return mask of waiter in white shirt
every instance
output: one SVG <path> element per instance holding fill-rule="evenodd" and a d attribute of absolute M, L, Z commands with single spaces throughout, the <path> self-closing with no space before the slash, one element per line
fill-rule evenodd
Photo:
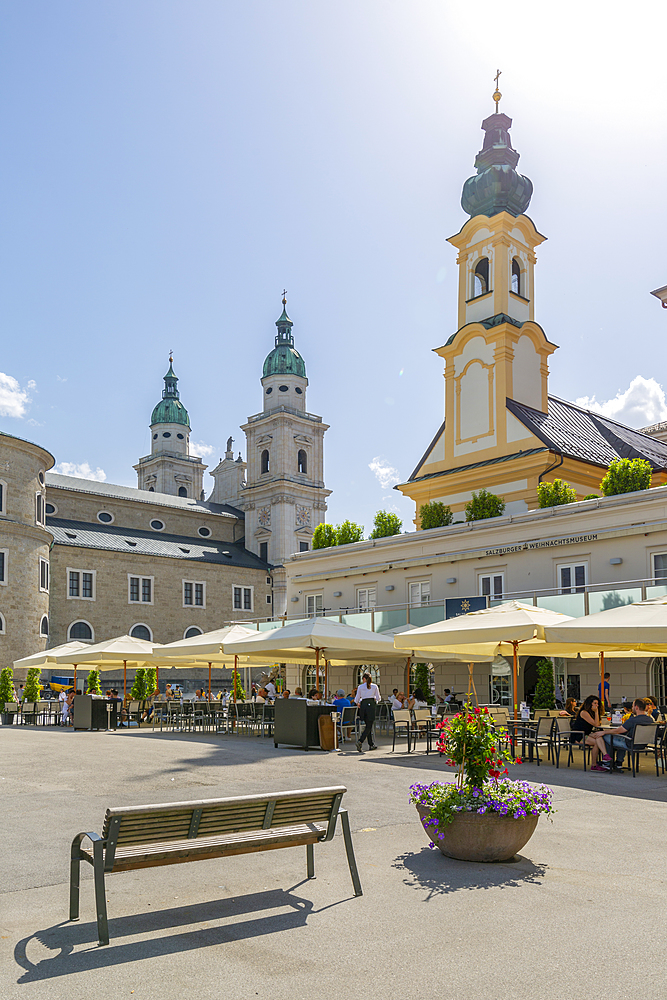
<path fill-rule="evenodd" d="M 356 744 L 356 748 L 359 753 L 363 752 L 362 747 L 365 740 L 367 740 L 369 749 L 373 750 L 377 748 L 373 738 L 373 726 L 375 718 L 377 703 L 381 701 L 380 693 L 377 685 L 372 682 L 370 673 L 365 672 L 362 679 L 363 683 L 356 690 L 355 701 L 359 710 L 359 716 L 365 727 L 359 739 Z"/>

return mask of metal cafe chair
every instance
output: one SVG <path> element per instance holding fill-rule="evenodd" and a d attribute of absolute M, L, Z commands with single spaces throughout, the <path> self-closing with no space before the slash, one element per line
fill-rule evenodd
<path fill-rule="evenodd" d="M 637 726 L 634 731 L 633 738 L 628 747 L 628 751 L 631 761 L 632 774 L 634 778 L 639 770 L 639 754 L 653 754 L 655 760 L 656 776 L 659 776 L 658 762 L 659 748 L 659 741 L 657 737 L 658 724 Z"/>
<path fill-rule="evenodd" d="M 426 740 L 427 746 L 427 754 L 430 750 L 431 746 L 431 740 L 429 734 L 432 729 L 433 719 L 430 708 L 413 710 L 412 715 L 411 733 L 415 748 L 417 744 L 418 739 L 422 738 Z"/>
<path fill-rule="evenodd" d="M 524 728 L 520 737 L 523 746 L 528 748 L 529 755 L 532 759 L 532 751 L 534 747 L 538 767 L 540 764 L 540 748 L 547 747 L 548 759 L 551 759 L 552 747 L 552 733 L 554 720 L 547 716 L 540 716 L 530 728 L 531 729 Z"/>
<path fill-rule="evenodd" d="M 393 711 L 394 720 L 394 724 L 392 748 L 393 753 L 397 737 L 405 736 L 407 741 L 407 748 L 408 754 L 411 750 L 412 721 L 410 709 L 398 709 Z"/>
<path fill-rule="evenodd" d="M 343 743 L 350 738 L 350 730 L 357 737 L 358 725 L 357 705 L 343 707 L 339 714 L 338 723 L 339 741 Z"/>
<path fill-rule="evenodd" d="M 551 746 L 553 758 L 556 768 L 559 768 L 560 755 L 562 748 L 569 747 L 571 732 L 570 724 L 572 720 L 568 717 L 559 717 L 552 720 L 551 739 Z"/>

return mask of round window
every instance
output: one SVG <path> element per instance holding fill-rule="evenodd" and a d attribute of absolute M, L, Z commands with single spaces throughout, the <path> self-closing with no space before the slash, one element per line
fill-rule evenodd
<path fill-rule="evenodd" d="M 50 503 L 46 503 L 45 509 L 47 515 L 52 515 L 57 513 L 57 509 L 54 505 Z"/>
<path fill-rule="evenodd" d="M 279 391 L 283 392 L 287 392 L 289 388 L 287 385 L 282 385 L 280 386 L 279 387 Z"/>
<path fill-rule="evenodd" d="M 182 433 L 178 433 L 177 436 L 178 439 L 182 440 L 184 439 L 184 435 Z"/>
<path fill-rule="evenodd" d="M 295 387 L 295 392 L 298 394 L 302 394 L 302 389 L 298 387 Z"/>
<path fill-rule="evenodd" d="M 267 395 L 271 394 L 273 390 L 272 387 L 270 387 L 266 389 L 266 395 Z"/>
<path fill-rule="evenodd" d="M 39 471 L 38 476 L 39 481 L 41 485 L 44 485 L 45 481 L 44 471 Z"/>
<path fill-rule="evenodd" d="M 154 434 L 153 435 L 153 440 L 156 440 L 158 438 L 158 434 L 156 433 Z"/>
<path fill-rule="evenodd" d="M 163 432 L 163 438 L 170 438 L 171 436 L 171 432 Z"/>
<path fill-rule="evenodd" d="M 165 528 L 164 522 L 158 519 L 152 519 L 150 523 L 151 528 L 156 531 L 161 531 Z"/>
<path fill-rule="evenodd" d="M 209 537 L 211 534 L 211 530 L 207 527 L 201 526 L 198 530 L 198 534 L 202 537 Z"/>
<path fill-rule="evenodd" d="M 112 523 L 114 519 L 113 515 L 104 511 L 102 511 L 97 514 L 97 518 L 100 522 L 105 523 Z"/>

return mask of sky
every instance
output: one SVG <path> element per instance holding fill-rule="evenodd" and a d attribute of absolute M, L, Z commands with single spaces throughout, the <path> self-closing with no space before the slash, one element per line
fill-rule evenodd
<path fill-rule="evenodd" d="M 547 240 L 537 251 L 536 319 L 560 349 L 550 358 L 550 391 L 638 427 L 667 418 L 664 354 L 667 314 L 649 291 L 666 284 L 664 181 L 666 159 L 664 52 L 667 7 L 659 3 L 535 2 L 521 9 L 482 0 L 470 5 L 442 0 L 143 0 L 4 0 L 0 7 L 0 430 L 38 442 L 54 454 L 61 472 L 136 486 L 133 464 L 151 450 L 148 424 L 173 348 L 182 401 L 189 410 L 195 449 L 213 469 L 230 433 L 243 451 L 242 422 L 262 407 L 261 366 L 273 343 L 283 287 L 309 379 L 307 407 L 330 425 L 325 438 L 325 481 L 331 493 L 328 521 L 357 520 L 369 533 L 377 509 L 395 510 L 411 531 L 414 506 L 391 487 L 409 476 L 444 417 L 443 361 L 431 352 L 456 330 L 456 250 L 444 241 L 465 223 L 459 195 L 482 143 L 481 121 L 492 112 L 493 76 L 500 67 L 501 110 L 513 118 L 512 140 L 535 190 L 528 213 Z"/>

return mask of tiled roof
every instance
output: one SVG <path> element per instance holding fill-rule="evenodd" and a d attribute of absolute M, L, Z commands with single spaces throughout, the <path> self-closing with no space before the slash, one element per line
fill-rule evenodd
<path fill-rule="evenodd" d="M 95 495 L 109 499 L 131 500 L 137 502 L 172 507 L 204 514 L 219 514 L 241 518 L 245 517 L 243 511 L 230 505 L 192 499 L 154 492 L 103 482 L 99 482 L 51 473 L 46 473 L 46 484 L 48 488 L 62 489 Z"/>
<path fill-rule="evenodd" d="M 667 470 L 667 445 L 639 431 L 628 427 L 602 415 L 550 395 L 548 403 L 549 413 L 545 414 L 526 405 L 510 399 L 506 401 L 507 408 L 537 437 L 551 450 L 582 461 L 604 467 L 617 458 L 641 458 L 650 462 L 654 469 Z"/>
<path fill-rule="evenodd" d="M 51 517 L 47 519 L 47 526 L 54 536 L 55 544 L 146 556 L 175 558 L 196 562 L 214 563 L 236 567 L 252 568 L 267 571 L 268 565 L 254 554 L 235 544 L 143 530 L 62 519 Z"/>
<path fill-rule="evenodd" d="M 478 462 L 438 471 L 421 476 L 412 476 L 407 482 L 413 482 L 422 481 L 447 475 L 499 464 L 513 460 L 522 458 L 544 452 L 547 448 L 533 448 L 514 453 L 480 461 Z M 393 488 L 398 490 L 398 485 Z"/>

